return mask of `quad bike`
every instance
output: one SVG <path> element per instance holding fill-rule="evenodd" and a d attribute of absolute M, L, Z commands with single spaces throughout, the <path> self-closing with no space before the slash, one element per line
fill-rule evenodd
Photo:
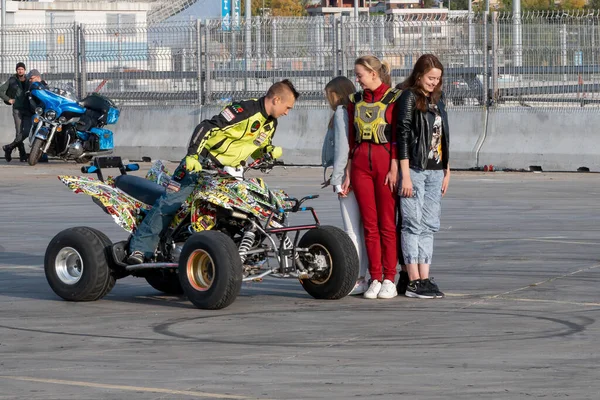
<path fill-rule="evenodd" d="M 136 265 L 126 265 L 128 240 L 112 243 L 104 233 L 90 227 L 73 227 L 58 233 L 49 243 L 44 259 L 46 277 L 51 287 L 58 296 L 71 301 L 92 301 L 101 299 L 114 287 L 116 280 L 130 275 L 145 278 L 152 287 L 167 294 L 184 294 L 197 307 L 203 309 L 223 309 L 237 298 L 243 281 L 260 281 L 267 276 L 299 279 L 305 291 L 316 299 L 341 299 L 352 290 L 359 272 L 357 252 L 350 238 L 337 227 L 320 225 L 317 215 L 312 207 L 304 207 L 303 202 L 319 197 L 313 194 L 300 199 L 290 198 L 282 191 L 270 190 L 261 178 L 235 178 L 204 159 L 204 169 L 192 194 L 183 204 L 169 227 L 161 236 L 159 245 L 151 261 Z M 82 167 L 82 173 L 96 173 L 98 178 L 67 176 L 59 176 L 60 180 L 76 193 L 86 193 L 127 232 L 134 231 L 156 200 L 167 191 L 178 190 L 178 185 L 160 160 L 154 163 L 145 178 L 126 174 L 140 168 L 137 164 L 124 165 L 120 157 L 97 157 L 91 166 Z M 288 214 L 308 211 L 314 221 L 304 225 L 288 226 Z M 275 165 L 273 160 L 259 159 L 244 169 L 257 169 L 267 172 Z M 122 175 L 104 180 L 103 172 L 107 168 L 118 168 Z"/>

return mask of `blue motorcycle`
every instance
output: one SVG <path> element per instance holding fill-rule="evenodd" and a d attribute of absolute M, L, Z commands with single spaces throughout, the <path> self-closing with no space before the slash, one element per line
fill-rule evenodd
<path fill-rule="evenodd" d="M 50 88 L 43 83 L 35 82 L 30 89 L 30 100 L 35 110 L 32 127 L 29 136 L 31 151 L 28 159 L 29 165 L 36 165 L 43 154 L 60 157 L 65 160 L 74 160 L 80 163 L 88 163 L 94 156 L 112 154 L 114 146 L 113 132 L 102 127 L 117 123 L 120 113 L 114 102 L 107 98 L 95 93 L 79 101 L 72 91 L 59 88 Z"/>

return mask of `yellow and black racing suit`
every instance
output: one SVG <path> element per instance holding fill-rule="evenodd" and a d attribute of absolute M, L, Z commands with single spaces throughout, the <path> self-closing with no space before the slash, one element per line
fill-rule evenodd
<path fill-rule="evenodd" d="M 187 156 L 199 155 L 209 158 L 220 167 L 224 166 L 237 167 L 250 156 L 256 159 L 262 157 L 264 153 L 272 151 L 271 142 L 277 126 L 277 120 L 266 113 L 264 97 L 256 100 L 248 100 L 234 103 L 224 108 L 221 113 L 208 120 L 203 121 L 195 129 L 188 146 Z M 181 163 L 172 177 L 181 184 L 179 191 L 167 193 L 159 198 L 132 236 L 129 245 L 129 250 L 131 254 L 139 252 L 147 259 L 152 257 L 160 239 L 160 235 L 169 224 L 183 203 L 192 193 L 199 176 L 195 173 L 185 171 L 186 156 Z"/>
<path fill-rule="evenodd" d="M 263 150 L 267 150 L 271 144 L 277 125 L 277 120 L 269 116 L 265 110 L 265 97 L 259 99 L 249 100 L 234 103 L 224 108 L 221 113 L 208 120 L 203 121 L 196 127 L 189 143 L 187 155 L 197 154 L 209 158 L 219 166 L 226 166 L 237 167 L 249 157 L 260 158 Z"/>

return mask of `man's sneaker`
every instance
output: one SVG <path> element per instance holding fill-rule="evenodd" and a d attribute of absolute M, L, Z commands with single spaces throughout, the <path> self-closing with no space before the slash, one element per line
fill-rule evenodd
<path fill-rule="evenodd" d="M 409 277 L 407 272 L 402 270 L 401 270 L 399 274 L 399 279 L 397 285 L 397 292 L 399 295 L 403 295 L 406 293 L 406 289 L 408 285 L 409 281 Z"/>
<path fill-rule="evenodd" d="M 396 287 L 393 281 L 391 281 L 387 279 L 385 279 L 378 294 L 377 293 L 377 298 L 382 299 L 390 299 L 395 297 L 398 295 Z"/>
<path fill-rule="evenodd" d="M 357 280 L 355 285 L 351 292 L 350 291 L 349 295 L 359 295 L 364 294 L 367 290 L 369 286 L 367 281 L 363 278 L 358 280 Z"/>
<path fill-rule="evenodd" d="M 368 289 L 364 294 L 364 298 L 371 299 L 376 299 L 381 289 L 382 285 L 378 280 L 373 280 L 370 284 L 369 288 Z"/>
<path fill-rule="evenodd" d="M 138 251 L 134 251 L 129 255 L 127 259 L 127 263 L 130 265 L 135 265 L 144 263 L 144 255 L 142 252 Z"/>
<path fill-rule="evenodd" d="M 2 147 L 2 148 L 4 152 L 5 158 L 6 161 L 9 162 L 12 160 L 12 147 L 9 146 L 11 145 L 6 145 Z"/>
<path fill-rule="evenodd" d="M 424 285 L 426 285 L 429 289 L 431 291 L 434 293 L 436 298 L 442 298 L 445 296 L 443 292 L 441 292 L 433 277 L 428 278 L 430 279 L 426 279 L 422 281 Z"/>
<path fill-rule="evenodd" d="M 435 292 L 434 292 L 426 286 L 419 280 L 415 280 L 410 282 L 409 281 L 405 295 L 407 297 L 415 298 L 432 299 L 436 297 Z"/>

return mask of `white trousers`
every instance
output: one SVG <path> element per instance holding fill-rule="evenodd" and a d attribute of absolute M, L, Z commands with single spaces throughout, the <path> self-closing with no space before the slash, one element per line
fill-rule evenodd
<path fill-rule="evenodd" d="M 353 242 L 357 250 L 360 268 L 359 277 L 366 277 L 368 270 L 369 261 L 368 260 L 364 237 L 364 231 L 361 216 L 356 198 L 353 191 L 350 191 L 346 197 L 339 197 L 340 207 L 344 229 Z"/>

